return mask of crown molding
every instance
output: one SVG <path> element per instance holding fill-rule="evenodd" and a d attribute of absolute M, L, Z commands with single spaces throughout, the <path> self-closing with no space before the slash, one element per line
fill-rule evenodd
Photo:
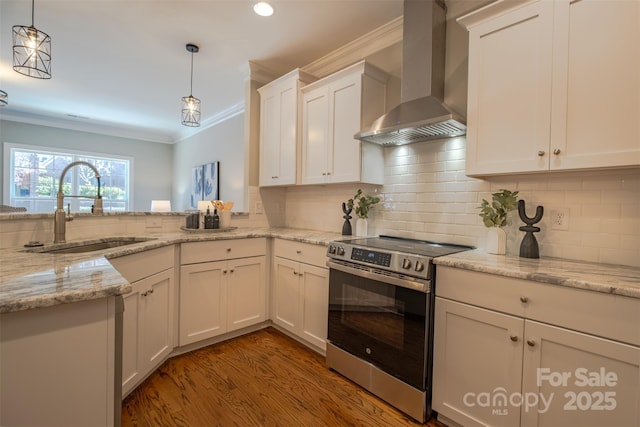
<path fill-rule="evenodd" d="M 132 127 L 118 126 L 96 123 L 95 121 L 87 122 L 83 122 L 67 119 L 13 111 L 3 111 L 0 114 L 0 120 L 4 120 L 22 123 L 90 133 L 110 136 L 152 142 L 170 144 L 174 142 L 169 134 L 149 131 Z"/>
<path fill-rule="evenodd" d="M 194 128 L 188 128 L 174 135 L 173 143 L 177 143 L 204 131 L 245 112 L 245 103 L 243 101 L 233 105 L 226 109 L 207 119 L 202 122 L 200 127 Z"/>
<path fill-rule="evenodd" d="M 401 16 L 345 45 L 301 68 L 304 71 L 320 78 L 324 77 L 363 59 L 383 49 L 402 41 L 403 35 L 403 16 Z"/>

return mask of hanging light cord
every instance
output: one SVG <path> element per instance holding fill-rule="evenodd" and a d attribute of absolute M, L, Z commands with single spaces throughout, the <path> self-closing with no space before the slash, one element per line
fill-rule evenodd
<path fill-rule="evenodd" d="M 35 4 L 35 0 L 32 0 L 32 22 L 31 27 L 34 28 L 34 14 Z"/>
<path fill-rule="evenodd" d="M 193 77 L 193 59 L 194 53 L 195 52 L 191 51 L 191 75 L 190 92 L 190 98 L 192 95 Z"/>

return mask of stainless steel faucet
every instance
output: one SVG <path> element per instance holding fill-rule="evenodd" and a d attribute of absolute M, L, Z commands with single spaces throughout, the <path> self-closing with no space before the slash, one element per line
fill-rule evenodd
<path fill-rule="evenodd" d="M 97 169 L 91 164 L 85 161 L 76 161 L 67 165 L 62 172 L 59 181 L 59 189 L 57 193 L 57 208 L 54 217 L 54 243 L 65 243 L 66 226 L 66 222 L 74 219 L 70 212 L 70 206 L 66 214 L 64 210 L 64 201 L 63 186 L 64 178 L 68 170 L 72 167 L 80 165 L 85 165 L 93 170 L 98 182 L 97 196 L 94 198 L 94 204 L 92 207 L 92 213 L 95 215 L 102 215 L 103 213 L 102 198 L 100 194 L 100 175 Z M 68 195 L 65 197 L 86 198 L 92 198 L 87 196 L 72 195 Z"/>

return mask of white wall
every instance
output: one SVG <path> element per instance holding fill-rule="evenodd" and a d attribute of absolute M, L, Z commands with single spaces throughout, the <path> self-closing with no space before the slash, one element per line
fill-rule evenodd
<path fill-rule="evenodd" d="M 11 143 L 59 148 L 106 154 L 114 154 L 133 157 L 134 161 L 133 170 L 133 192 L 134 198 L 131 211 L 149 211 L 151 199 L 170 199 L 172 184 L 172 146 L 167 144 L 161 144 L 133 139 L 109 136 L 86 132 L 16 122 L 4 120 L 0 120 L 0 143 L 7 142 Z M 0 200 L 3 192 L 4 159 L 0 158 Z M 2 150 L 0 150 L 0 156 L 4 156 Z"/>
<path fill-rule="evenodd" d="M 173 145 L 173 160 L 174 182 L 172 204 L 173 210 L 184 210 L 189 208 L 189 200 L 192 168 L 196 166 L 217 161 L 220 161 L 220 200 L 235 202 L 233 210 L 237 212 L 248 210 L 245 206 L 247 187 L 245 170 L 245 155 L 244 114 L 239 114 L 200 132 Z"/>

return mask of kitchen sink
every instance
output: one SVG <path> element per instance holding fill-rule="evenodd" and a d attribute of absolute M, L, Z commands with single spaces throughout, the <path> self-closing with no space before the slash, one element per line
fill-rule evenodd
<path fill-rule="evenodd" d="M 97 240 L 59 244 L 30 248 L 26 252 L 58 254 L 67 254 L 91 252 L 109 249 L 153 240 L 153 238 L 127 237 L 116 237 L 112 238 L 104 238 Z"/>

